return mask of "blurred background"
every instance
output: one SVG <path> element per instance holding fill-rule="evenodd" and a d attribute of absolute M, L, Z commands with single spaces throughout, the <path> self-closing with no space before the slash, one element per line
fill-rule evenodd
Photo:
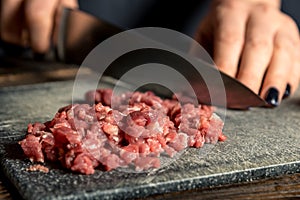
<path fill-rule="evenodd" d="M 91 0 L 87 1 L 83 0 L 79 0 L 80 9 L 81 9 L 110 22 L 124 28 L 130 28 L 146 26 L 156 26 L 168 28 L 176 30 L 192 36 L 199 22 L 205 14 L 210 4 L 210 0 L 203 0 L 177 1 L 179 0 L 171 1 L 147 0 L 139 1 L 141 0 Z M 300 16 L 300 0 L 282 0 L 282 11 L 290 15 L 297 23 L 299 28 Z"/>
<path fill-rule="evenodd" d="M 163 27 L 179 31 L 193 37 L 195 33 L 197 26 L 208 10 L 211 0 L 195 0 L 183 1 L 175 0 L 171 1 L 147 0 L 88 0 L 79 0 L 80 9 L 118 26 L 127 29 L 138 27 L 152 26 L 157 27 Z M 58 62 L 53 58 L 57 57 L 57 51 L 50 51 L 47 55 L 40 56 L 33 53 L 30 48 L 24 48 L 14 45 L 7 44 L 0 40 L 0 86 L 7 86 L 29 84 L 41 82 L 73 79 L 77 72 L 78 66 L 65 64 Z M 282 0 L 282 10 L 293 18 L 299 26 L 300 18 L 300 0 Z"/>

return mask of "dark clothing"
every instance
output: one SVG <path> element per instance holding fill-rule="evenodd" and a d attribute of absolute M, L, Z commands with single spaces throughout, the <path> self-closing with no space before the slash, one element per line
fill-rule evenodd
<path fill-rule="evenodd" d="M 139 27 L 163 27 L 179 31 L 193 36 L 194 31 L 205 12 L 209 3 L 209 0 L 191 0 L 187 1 L 171 0 L 122 0 L 88 0 L 90 1 L 81 0 L 79 3 L 81 9 L 119 26 L 127 29 Z"/>

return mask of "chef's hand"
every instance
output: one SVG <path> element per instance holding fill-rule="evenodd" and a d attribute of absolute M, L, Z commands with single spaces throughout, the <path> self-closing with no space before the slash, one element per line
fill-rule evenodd
<path fill-rule="evenodd" d="M 61 16 L 63 7 L 75 8 L 79 7 L 78 6 L 77 0 L 1 0 L 1 12 L 0 21 L 1 25 L 0 27 L 1 39 L 6 42 L 14 44 L 21 45 L 25 47 L 31 47 L 35 52 L 40 53 L 46 53 L 50 46 L 50 41 L 56 37 L 56 32 L 59 24 L 58 23 Z"/>
<path fill-rule="evenodd" d="M 216 64 L 220 70 L 237 79 L 246 85 L 256 93 L 260 94 L 271 106 L 276 106 L 280 103 L 281 99 L 293 94 L 298 85 L 300 74 L 300 47 L 299 32 L 295 23 L 291 18 L 280 11 L 280 0 L 214 0 L 209 13 L 199 26 L 196 36 L 196 38 L 212 55 Z"/>

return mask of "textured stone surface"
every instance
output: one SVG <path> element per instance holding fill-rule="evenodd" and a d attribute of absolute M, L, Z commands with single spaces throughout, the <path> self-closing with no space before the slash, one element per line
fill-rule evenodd
<path fill-rule="evenodd" d="M 73 82 L 58 82 L 17 87 L 0 88 L 0 142 L 1 166 L 3 171 L 25 199 L 115 199 L 141 197 L 160 193 L 206 187 L 210 185 L 218 185 L 249 181 L 262 178 L 276 176 L 288 173 L 300 172 L 300 94 L 284 102 L 279 108 L 271 109 L 254 108 L 249 111 L 227 111 L 224 133 L 228 136 L 228 140 L 213 146 L 207 146 L 203 149 L 189 149 L 182 154 L 179 159 L 167 166 L 158 170 L 142 173 L 125 172 L 120 170 L 105 172 L 98 170 L 92 175 L 79 175 L 63 169 L 59 165 L 49 163 L 45 164 L 50 168 L 50 173 L 34 172 L 27 172 L 26 168 L 31 164 L 23 155 L 17 141 L 24 137 L 27 123 L 38 121 L 43 122 L 52 118 L 58 108 L 71 103 Z"/>

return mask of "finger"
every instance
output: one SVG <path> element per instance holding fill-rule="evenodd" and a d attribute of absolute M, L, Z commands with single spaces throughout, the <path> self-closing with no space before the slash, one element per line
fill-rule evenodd
<path fill-rule="evenodd" d="M 292 76 L 291 76 L 287 79 L 291 86 L 291 95 L 293 95 L 297 89 L 299 85 L 300 77 L 300 37 L 298 27 L 295 22 L 290 17 L 288 21 L 291 23 L 291 30 L 285 29 L 286 30 L 290 32 L 288 33 L 294 34 L 290 37 L 294 38 L 291 41 L 294 46 L 294 48 L 290 50 L 294 53 L 293 65 L 292 65 L 293 67 L 291 71 Z"/>
<path fill-rule="evenodd" d="M 294 92 L 298 85 L 300 75 L 299 60 L 300 59 L 299 55 L 300 45 L 299 32 L 295 23 L 292 19 L 286 16 L 283 16 L 283 21 L 282 25 L 278 31 L 275 36 L 274 43 L 274 49 L 273 54 L 268 71 L 265 78 L 261 93 L 261 96 L 265 98 L 270 105 L 275 106 L 280 102 L 282 98 L 287 97 L 284 95 L 290 95 Z M 278 92 L 278 96 L 270 94 L 270 88 L 275 88 Z"/>
<path fill-rule="evenodd" d="M 297 49 L 296 56 L 296 58 L 293 64 L 293 67 L 291 71 L 291 75 L 292 74 L 294 75 L 288 79 L 288 83 L 290 84 L 290 95 L 293 95 L 297 89 L 299 85 L 300 77 L 300 43 L 296 49 Z"/>
<path fill-rule="evenodd" d="M 273 53 L 269 67 L 264 80 L 263 86 L 261 92 L 261 97 L 265 99 L 271 106 L 277 106 L 280 102 L 288 83 L 288 76 L 294 76 L 290 73 L 293 67 L 292 65 L 294 57 L 292 51 L 292 46 L 289 42 L 285 34 L 279 32 L 276 35 L 274 43 L 274 48 Z"/>
<path fill-rule="evenodd" d="M 284 28 L 284 29 L 289 37 L 287 37 L 288 41 L 287 42 L 291 48 L 289 49 L 292 55 L 293 55 L 292 64 L 292 68 L 290 72 L 288 72 L 288 82 L 290 85 L 290 95 L 293 95 L 297 89 L 299 84 L 300 78 L 300 37 L 298 28 L 295 22 L 290 17 L 286 16 L 285 16 L 287 20 L 286 19 L 285 26 L 289 24 L 289 29 Z"/>
<path fill-rule="evenodd" d="M 25 3 L 25 16 L 27 27 L 29 32 L 30 44 L 32 48 L 35 52 L 42 53 L 44 53 L 49 49 L 51 36 L 53 28 L 55 10 L 57 5 L 58 5 L 58 0 L 26 0 Z"/>
<path fill-rule="evenodd" d="M 237 77 L 240 81 L 246 85 L 253 91 L 256 93 L 258 93 L 261 86 L 264 75 L 267 68 L 271 59 L 273 50 L 273 42 L 278 25 L 276 24 L 276 20 L 274 20 L 274 16 L 278 16 L 278 13 L 274 13 L 273 10 L 259 9 L 259 8 L 254 11 L 249 18 L 246 30 L 245 43 L 241 59 L 241 63 Z M 275 21 L 274 23 L 270 23 L 271 21 Z"/>
<path fill-rule="evenodd" d="M 2 0 L 1 3 L 1 16 L 0 20 L 1 24 L 1 39 L 7 42 L 21 45 L 22 43 L 22 28 L 23 30 L 22 21 L 22 9 L 23 3 L 22 5 L 23 0 Z"/>
<path fill-rule="evenodd" d="M 77 0 L 60 0 L 59 4 L 56 9 L 55 14 L 55 20 L 53 32 L 52 38 L 54 43 L 56 44 L 57 42 L 58 32 L 62 15 L 63 9 L 63 8 L 67 8 L 76 9 L 79 7 L 78 2 Z"/>
<path fill-rule="evenodd" d="M 233 9 L 232 6 L 223 5 L 221 4 L 219 8 L 216 8 L 216 26 L 214 30 L 214 54 L 213 56 L 215 63 L 219 68 L 222 71 L 235 78 L 237 72 L 239 60 L 242 50 L 244 42 L 245 29 L 246 25 L 247 15 L 247 10 L 244 4 L 238 1 L 233 1 L 234 3 L 239 5 L 234 5 L 236 9 Z"/>

